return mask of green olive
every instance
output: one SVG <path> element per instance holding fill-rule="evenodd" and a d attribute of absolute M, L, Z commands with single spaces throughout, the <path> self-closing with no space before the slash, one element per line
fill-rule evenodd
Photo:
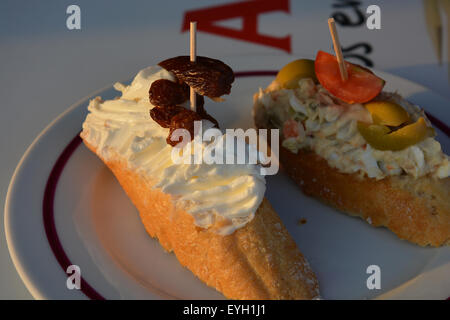
<path fill-rule="evenodd" d="M 358 122 L 358 130 L 364 138 L 374 149 L 383 150 L 389 150 L 396 151 L 404 149 L 421 141 L 426 138 L 434 135 L 434 130 L 426 124 L 425 120 L 421 117 L 415 122 L 392 132 L 387 126 L 378 124 L 369 124 Z"/>
<path fill-rule="evenodd" d="M 312 78 L 316 83 L 318 82 L 316 77 L 315 70 L 314 61 L 307 59 L 300 59 L 291 62 L 286 65 L 279 71 L 277 75 L 276 80 L 283 88 L 292 89 L 298 87 L 298 81 L 303 78 Z"/>
<path fill-rule="evenodd" d="M 408 112 L 404 108 L 397 104 L 393 102 L 387 101 L 378 101 L 365 104 L 365 106 L 371 114 L 374 122 L 376 124 L 391 126 L 399 126 L 409 121 L 410 119 Z"/>

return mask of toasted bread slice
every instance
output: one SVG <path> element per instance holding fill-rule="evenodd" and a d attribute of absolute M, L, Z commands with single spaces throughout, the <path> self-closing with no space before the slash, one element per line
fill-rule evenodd
<path fill-rule="evenodd" d="M 172 196 L 152 187 L 149 179 L 130 169 L 126 161 L 116 154 L 111 162 L 102 159 L 111 170 L 139 212 L 145 228 L 150 236 L 157 238 L 165 250 L 173 252 L 181 264 L 189 269 L 200 279 L 208 285 L 215 288 L 230 299 L 311 299 L 319 297 L 318 282 L 308 263 L 299 250 L 278 216 L 265 198 L 259 207 L 252 221 L 230 235 L 222 236 L 210 230 L 195 226 L 193 217 L 181 208 L 175 207 Z M 95 147 L 84 141 L 87 147 L 101 158 Z"/>
<path fill-rule="evenodd" d="M 356 173 L 343 173 L 329 166 L 327 161 L 313 152 L 302 149 L 295 154 L 281 146 L 279 155 L 281 164 L 288 174 L 300 187 L 305 194 L 315 197 L 329 205 L 352 216 L 358 216 L 374 226 L 386 226 L 399 237 L 422 246 L 438 246 L 450 244 L 450 178 L 438 179 L 426 176 L 417 179 L 407 175 L 403 176 L 394 176 L 378 180 L 371 178 L 364 177 Z M 256 128 L 272 128 L 263 107 L 255 95 L 253 112 Z"/>

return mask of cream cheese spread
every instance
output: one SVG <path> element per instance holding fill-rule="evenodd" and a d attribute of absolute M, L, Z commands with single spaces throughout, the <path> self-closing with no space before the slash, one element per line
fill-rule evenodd
<path fill-rule="evenodd" d="M 129 86 L 117 83 L 113 86 L 123 94 L 117 99 L 104 101 L 99 97 L 91 100 L 88 107 L 89 113 L 83 125 L 82 137 L 94 147 L 104 160 L 125 160 L 130 169 L 138 171 L 155 188 L 161 189 L 164 193 L 172 195 L 176 206 L 180 206 L 193 216 L 197 226 L 204 228 L 214 227 L 214 231 L 223 235 L 227 235 L 244 226 L 253 219 L 255 213 L 263 199 L 265 191 L 265 178 L 261 175 L 259 165 L 247 164 L 174 164 L 171 156 L 173 147 L 165 143 L 169 129 L 163 128 L 150 117 L 149 110 L 154 107 L 149 101 L 148 92 L 152 82 L 159 79 L 176 80 L 173 74 L 157 66 L 152 66 L 140 71 Z M 207 146 L 207 142 L 197 142 L 193 139 L 192 143 L 203 149 Z M 203 120 L 205 126 L 211 126 L 210 122 Z"/>

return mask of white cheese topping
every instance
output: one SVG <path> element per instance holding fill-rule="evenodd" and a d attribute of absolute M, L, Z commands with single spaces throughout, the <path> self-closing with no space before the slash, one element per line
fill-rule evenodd
<path fill-rule="evenodd" d="M 151 119 L 149 112 L 153 105 L 149 102 L 148 93 L 151 83 L 159 79 L 175 80 L 174 75 L 156 65 L 139 71 L 129 87 L 116 82 L 115 88 L 122 92 L 122 96 L 115 100 L 102 101 L 99 97 L 90 101 L 88 109 L 89 113 L 83 125 L 82 135 L 89 144 L 93 145 L 104 160 L 126 160 L 129 168 L 138 171 L 155 188 L 160 188 L 164 193 L 172 195 L 176 206 L 180 206 L 194 217 L 196 225 L 205 228 L 213 227 L 214 231 L 220 234 L 227 235 L 251 221 L 264 196 L 265 190 L 265 180 L 258 165 L 244 164 L 174 164 L 171 156 L 173 147 L 165 143 L 169 130 L 161 127 Z M 201 144 L 197 146 L 204 149 L 207 144 L 193 140 L 192 144 Z M 204 121 L 206 126 L 210 125 L 209 121 Z M 115 159 L 117 154 L 121 159 Z"/>

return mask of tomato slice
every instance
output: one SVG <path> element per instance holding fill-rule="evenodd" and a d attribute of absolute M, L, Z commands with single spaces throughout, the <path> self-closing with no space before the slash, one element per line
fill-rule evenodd
<path fill-rule="evenodd" d="M 384 86 L 385 81 L 375 75 L 369 70 L 361 66 L 346 62 L 348 77 L 347 81 L 343 81 L 341 77 L 338 62 L 335 56 L 325 52 L 319 51 L 316 57 L 315 64 L 315 72 L 318 79 L 322 86 L 335 96 L 348 103 L 364 103 L 369 101 L 378 95 Z"/>

